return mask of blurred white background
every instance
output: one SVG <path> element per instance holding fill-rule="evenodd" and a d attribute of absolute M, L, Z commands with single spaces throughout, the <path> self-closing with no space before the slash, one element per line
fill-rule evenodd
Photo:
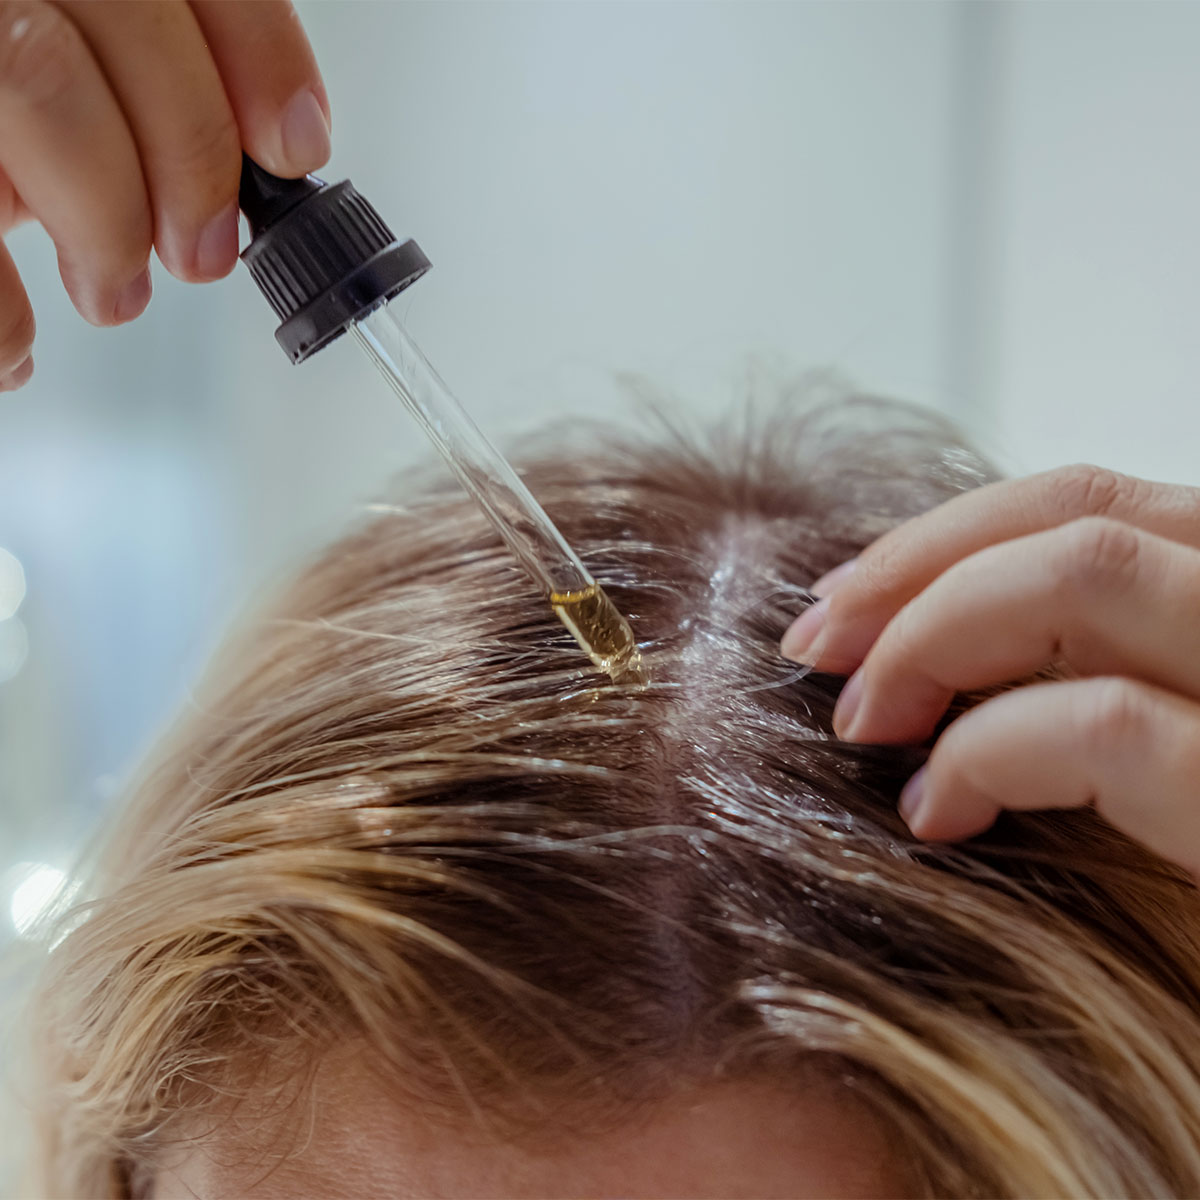
<path fill-rule="evenodd" d="M 680 394 L 700 414 L 719 411 L 742 394 L 748 353 L 794 369 L 836 367 L 865 389 L 930 403 L 952 414 L 1012 472 L 1087 459 L 1142 475 L 1200 484 L 1200 240 L 1194 230 L 1200 182 L 1200 5 L 1185 3 L 977 3 L 531 2 L 309 3 L 299 5 L 327 80 L 335 121 L 331 179 L 349 175 L 401 235 L 417 236 L 435 269 L 401 300 L 417 338 L 487 431 L 503 443 L 552 415 L 630 411 L 611 374 L 637 370 Z M 242 268 L 221 284 L 188 288 L 159 271 L 149 313 L 121 331 L 92 330 L 72 311 L 58 283 L 53 249 L 37 228 L 10 238 L 38 313 L 37 372 L 30 387 L 0 402 L 0 612 L 0 943 L 37 907 L 29 863 L 62 868 L 171 712 L 231 616 L 427 450 L 353 344 L 344 341 L 294 369 L 273 342 L 273 316 Z"/>

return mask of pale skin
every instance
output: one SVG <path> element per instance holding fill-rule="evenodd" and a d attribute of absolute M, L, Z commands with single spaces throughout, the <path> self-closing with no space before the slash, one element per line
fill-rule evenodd
<path fill-rule="evenodd" d="M 752 1196 L 764 1200 L 901 1196 L 909 1194 L 896 1151 L 871 1113 L 843 1086 L 811 1080 L 790 1088 L 768 1082 L 727 1082 L 689 1089 L 616 1128 L 574 1137 L 551 1129 L 538 1143 L 521 1144 L 487 1135 L 468 1123 L 436 1126 L 391 1095 L 357 1053 L 336 1054 L 321 1064 L 311 1094 L 311 1109 L 290 1107 L 276 1120 L 252 1105 L 230 1115 L 170 1156 L 154 1177 L 153 1200 L 213 1200 L 235 1196 L 249 1200 L 292 1200 L 296 1198 L 408 1200 L 459 1197 L 551 1198 L 612 1197 L 646 1200 L 685 1197 L 698 1200 Z"/>
<path fill-rule="evenodd" d="M 241 3 L 211 0 L 0 0 L 0 236 L 26 220 L 39 221 L 56 245 L 62 280 L 79 314 L 97 326 L 119 325 L 140 315 L 151 298 L 149 258 L 153 249 L 169 272 L 186 282 L 218 279 L 234 269 L 238 248 L 237 194 L 243 148 L 269 171 L 292 178 L 323 166 L 330 154 L 330 108 L 311 48 L 289 2 L 274 0 Z M 0 390 L 14 390 L 30 379 L 35 316 L 11 255 L 0 243 Z"/>
<path fill-rule="evenodd" d="M 916 744 L 931 737 L 955 693 L 1019 680 L 1052 663 L 1067 667 L 1069 678 L 1015 689 L 986 701 L 949 724 L 901 798 L 901 809 L 916 837 L 958 841 L 986 830 L 1002 810 L 1094 806 L 1113 826 L 1200 877 L 1200 489 L 1153 483 L 1088 466 L 1073 466 L 968 492 L 897 528 L 812 586 L 821 599 L 789 628 L 781 644 L 785 655 L 849 677 L 835 710 L 834 731 L 847 741 Z"/>

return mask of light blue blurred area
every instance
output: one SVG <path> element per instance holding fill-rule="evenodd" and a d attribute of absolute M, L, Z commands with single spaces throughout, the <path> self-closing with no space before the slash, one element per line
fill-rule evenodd
<path fill-rule="evenodd" d="M 747 355 L 791 369 L 835 367 L 867 389 L 930 403 L 955 415 L 1014 471 L 1087 458 L 1144 475 L 1200 483 L 1200 252 L 1193 226 L 1200 187 L 1200 6 L 1132 3 L 567 3 L 300 3 L 335 111 L 332 178 L 351 177 L 401 235 L 417 237 L 435 269 L 399 301 L 419 342 L 487 432 L 511 448 L 522 431 L 573 413 L 634 416 L 612 373 L 636 371 L 679 395 L 697 416 L 722 411 L 745 391 Z M 427 452 L 407 417 L 347 340 L 295 369 L 273 342 L 273 316 L 242 268 L 220 284 L 189 288 L 155 268 L 156 297 L 144 318 L 121 330 L 92 330 L 73 312 L 58 282 L 52 245 L 32 226 L 9 237 L 38 314 L 37 375 L 21 394 L 0 397 L 0 543 L 25 565 L 27 660 L 0 691 L 0 941 L 19 861 L 65 865 L 187 691 L 228 620 Z"/>

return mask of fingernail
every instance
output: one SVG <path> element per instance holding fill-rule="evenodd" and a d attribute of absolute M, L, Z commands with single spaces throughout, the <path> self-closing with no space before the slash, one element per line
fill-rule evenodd
<path fill-rule="evenodd" d="M 151 296 L 152 286 L 149 268 L 145 267 L 142 272 L 123 288 L 118 297 L 114 311 L 114 321 L 118 324 L 130 321 L 139 315 L 146 308 Z"/>
<path fill-rule="evenodd" d="M 23 386 L 32 376 L 34 366 L 32 354 L 29 354 L 16 366 L 0 377 L 0 391 L 13 391 Z"/>
<path fill-rule="evenodd" d="M 827 597 L 852 575 L 858 564 L 857 556 L 842 563 L 824 574 L 810 586 L 809 591 L 821 597 Z"/>
<path fill-rule="evenodd" d="M 820 651 L 820 646 L 815 644 L 824 626 L 829 603 L 826 598 L 811 604 L 790 626 L 782 637 L 780 651 L 783 657 L 802 663 L 815 664 Z"/>
<path fill-rule="evenodd" d="M 284 155 L 292 166 L 303 169 L 315 169 L 326 162 L 330 153 L 330 131 L 323 112 L 315 94 L 306 88 L 296 94 L 286 107 L 282 119 L 281 136 Z"/>
<path fill-rule="evenodd" d="M 859 709 L 864 685 L 862 669 L 860 667 L 850 678 L 843 688 L 836 705 L 833 717 L 834 730 L 842 740 L 852 740 L 850 736 L 856 714 Z"/>
<path fill-rule="evenodd" d="M 912 830 L 915 823 L 917 815 L 924 797 L 927 777 L 927 766 L 922 766 L 908 781 L 901 793 L 898 804 L 900 814 Z"/>
<path fill-rule="evenodd" d="M 238 207 L 232 202 L 228 207 L 206 224 L 202 230 L 196 243 L 195 266 L 197 274 L 209 279 L 221 278 L 231 271 L 236 262 L 238 247 Z"/>

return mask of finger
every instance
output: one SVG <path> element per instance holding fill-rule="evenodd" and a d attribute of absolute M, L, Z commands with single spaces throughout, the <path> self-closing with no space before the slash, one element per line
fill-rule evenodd
<path fill-rule="evenodd" d="M 12 391 L 22 386 L 30 378 L 33 369 L 32 350 L 35 329 L 34 316 L 24 287 L 16 267 L 6 247 L 0 241 L 0 391 Z"/>
<path fill-rule="evenodd" d="M 855 571 L 839 581 L 835 591 L 799 618 L 807 624 L 798 635 L 794 626 L 785 635 L 782 652 L 830 671 L 846 674 L 858 666 L 890 618 L 951 565 L 986 546 L 1058 526 L 1086 516 L 1106 516 L 1182 544 L 1200 548 L 1200 490 L 1176 485 L 1153 483 L 1092 466 L 1071 466 L 1016 480 L 1000 482 L 967 492 L 889 532 L 859 554 Z"/>
<path fill-rule="evenodd" d="M 1200 552 L 1106 518 L 1088 518 L 987 548 L 952 566 L 899 612 L 885 628 L 839 699 L 833 726 L 846 740 L 890 742 L 922 741 L 930 735 L 955 694 L 1023 678 L 1052 663 L 1062 663 L 1081 675 L 1122 674 L 1200 699 Z"/>
<path fill-rule="evenodd" d="M 241 147 L 237 126 L 219 75 L 195 17 L 184 0 L 63 0 L 63 7 L 86 38 L 122 108 L 136 142 L 151 200 L 157 249 L 162 262 L 178 278 L 195 281 L 225 276 L 236 264 L 238 244 L 237 192 L 241 166 Z"/>
<path fill-rule="evenodd" d="M 0 161 L 13 186 L 56 243 L 62 278 L 78 311 L 93 324 L 106 325 L 129 320 L 141 312 L 151 295 L 147 262 L 152 240 L 151 214 L 135 145 L 118 104 L 79 32 L 61 11 L 37 0 L 11 0 L 0 8 Z"/>
<path fill-rule="evenodd" d="M 192 0 L 192 8 L 207 40 L 237 120 L 244 148 L 256 162 L 275 174 L 292 177 L 319 169 L 329 158 L 330 113 L 327 97 L 312 51 L 292 5 L 284 0 L 260 0 L 253 4 L 234 4 L 219 0 Z"/>
<path fill-rule="evenodd" d="M 904 791 L 901 804 L 914 835 L 931 840 L 959 840 L 986 830 L 1000 811 L 1080 807 L 1091 803 L 1114 826 L 1166 858 L 1197 874 L 1200 869 L 1200 705 L 1152 686 L 1114 677 L 1040 684 L 1011 691 L 990 699 L 956 720 L 939 738 L 927 763 Z"/>

